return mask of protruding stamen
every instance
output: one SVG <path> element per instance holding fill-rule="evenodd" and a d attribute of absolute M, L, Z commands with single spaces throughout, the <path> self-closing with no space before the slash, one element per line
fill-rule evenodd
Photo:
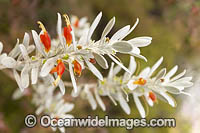
<path fill-rule="evenodd" d="M 43 32 L 47 32 L 45 27 L 44 26 L 41 21 L 36 22 L 39 24 L 39 28 L 41 28 Z"/>
<path fill-rule="evenodd" d="M 139 78 L 139 79 L 133 82 L 133 84 L 140 85 L 145 85 L 146 84 L 146 80 L 142 78 Z"/>
<path fill-rule="evenodd" d="M 70 20 L 67 14 L 63 14 L 64 19 L 65 17 L 66 25 L 69 26 L 70 24 Z"/>
<path fill-rule="evenodd" d="M 54 86 L 57 86 L 61 78 L 59 75 L 53 83 Z"/>

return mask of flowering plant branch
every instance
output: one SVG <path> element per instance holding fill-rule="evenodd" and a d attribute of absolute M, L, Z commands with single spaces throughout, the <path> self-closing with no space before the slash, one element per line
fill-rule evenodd
<path fill-rule="evenodd" d="M 0 42 L 0 69 L 12 68 L 13 74 L 20 89 L 22 92 L 32 84 L 33 86 L 33 103 L 39 108 L 35 111 L 38 115 L 43 112 L 50 114 L 53 117 L 73 117 L 70 115 L 65 114 L 73 109 L 74 104 L 65 103 L 62 98 L 65 93 L 65 88 L 67 84 L 62 79 L 63 74 L 67 69 L 69 72 L 73 89 L 72 95 L 74 96 L 85 95 L 93 109 L 96 109 L 98 103 L 104 112 L 106 108 L 101 98 L 103 96 L 108 96 L 116 106 L 118 101 L 123 110 L 128 114 L 130 114 L 130 108 L 128 104 L 130 94 L 133 95 L 134 100 L 142 118 L 146 116 L 145 111 L 140 101 L 139 97 L 144 97 L 145 101 L 151 106 L 159 99 L 165 99 L 171 106 L 175 107 L 176 105 L 175 100 L 167 93 L 178 94 L 188 94 L 182 90 L 188 87 L 192 86 L 191 77 L 184 77 L 185 71 L 176 76 L 172 77 L 176 72 L 178 67 L 176 66 L 167 73 L 165 68 L 160 70 L 156 76 L 153 76 L 154 72 L 159 66 L 163 60 L 162 56 L 153 67 L 147 67 L 138 75 L 134 74 L 137 66 L 134 57 L 140 58 L 146 61 L 148 60 L 140 54 L 140 48 L 147 46 L 151 43 L 152 37 L 138 37 L 128 40 L 123 39 L 134 30 L 140 20 L 138 18 L 132 27 L 128 25 L 120 29 L 110 38 L 106 37 L 112 29 L 115 23 L 115 16 L 110 20 L 103 31 L 99 40 L 93 40 L 92 36 L 102 16 L 101 11 L 90 26 L 86 18 L 79 19 L 73 15 L 70 20 L 66 14 L 62 15 L 65 21 L 65 25 L 63 28 L 61 16 L 58 12 L 57 31 L 58 38 L 52 39 L 42 22 L 38 21 L 39 27 L 42 31 L 38 34 L 34 29 L 32 32 L 34 43 L 30 45 L 30 38 L 29 34 L 25 33 L 23 41 L 20 43 L 19 39 L 11 52 L 7 54 L 2 52 L 3 44 Z M 99 80 L 97 83 L 77 85 L 76 78 L 81 76 L 82 72 L 85 68 L 89 69 Z M 94 65 L 96 63 L 104 69 L 109 69 L 109 64 L 105 58 L 106 54 L 112 61 L 109 73 L 107 77 L 103 77 L 101 73 Z M 129 68 L 126 68 L 115 53 L 130 54 L 130 63 Z M 122 68 L 126 73 L 122 76 L 115 76 Z M 16 91 L 13 96 L 15 98 L 19 98 L 23 93 Z M 60 88 L 61 93 L 54 95 L 56 87 Z M 118 65 L 114 69 L 114 63 Z M 60 128 L 61 132 L 63 132 L 64 128 Z"/>

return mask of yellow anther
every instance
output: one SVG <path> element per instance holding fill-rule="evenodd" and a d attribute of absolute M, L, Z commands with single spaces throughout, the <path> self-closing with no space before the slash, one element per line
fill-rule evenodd
<path fill-rule="evenodd" d="M 70 20 L 67 14 L 63 14 L 64 19 L 65 17 L 66 25 L 69 26 L 70 24 Z"/>
<path fill-rule="evenodd" d="M 139 79 L 133 82 L 133 84 L 141 85 L 145 85 L 146 84 L 146 80 L 142 78 L 139 78 Z"/>
<path fill-rule="evenodd" d="M 109 42 L 110 41 L 109 37 L 106 37 L 106 42 Z"/>
<path fill-rule="evenodd" d="M 61 78 L 59 75 L 53 83 L 54 86 L 57 86 Z"/>
<path fill-rule="evenodd" d="M 39 24 L 39 28 L 41 28 L 43 32 L 47 32 L 45 27 L 44 26 L 41 21 L 36 22 Z"/>

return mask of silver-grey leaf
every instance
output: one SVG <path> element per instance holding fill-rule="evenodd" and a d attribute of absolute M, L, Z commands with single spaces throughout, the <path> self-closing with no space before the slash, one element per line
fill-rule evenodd
<path fill-rule="evenodd" d="M 131 44 L 125 41 L 119 41 L 121 42 L 116 42 L 112 44 L 112 48 L 121 53 L 126 53 L 131 52 L 133 48 L 132 48 Z"/>
<path fill-rule="evenodd" d="M 100 66 L 105 69 L 108 69 L 108 65 L 107 61 L 103 56 L 99 54 L 93 53 L 95 59 Z"/>

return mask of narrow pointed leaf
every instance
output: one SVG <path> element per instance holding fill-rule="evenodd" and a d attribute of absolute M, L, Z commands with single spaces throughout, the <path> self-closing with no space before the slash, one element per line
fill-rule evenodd
<path fill-rule="evenodd" d="M 102 34 L 101 38 L 101 42 L 102 42 L 103 38 L 105 38 L 109 32 L 110 32 L 113 27 L 115 23 L 115 17 L 113 17 L 108 23 L 105 28 Z M 100 43 L 100 44 L 101 44 L 101 43 Z"/>
<path fill-rule="evenodd" d="M 123 69 L 129 73 L 131 72 L 120 62 L 111 55 L 108 55 L 111 59 Z"/>
<path fill-rule="evenodd" d="M 120 105 L 125 112 L 125 113 L 129 115 L 131 112 L 130 108 L 123 96 L 121 92 L 118 92 L 118 96 Z"/>
<path fill-rule="evenodd" d="M 75 80 L 74 73 L 72 68 L 72 64 L 70 62 L 69 65 L 69 70 L 72 83 L 74 90 L 75 95 L 78 91 L 77 85 Z"/>
<path fill-rule="evenodd" d="M 89 42 L 91 38 L 93 33 L 97 26 L 102 16 L 102 12 L 100 12 L 95 19 L 91 25 L 91 26 L 88 33 L 87 38 L 87 42 Z"/>
<path fill-rule="evenodd" d="M 23 45 L 27 48 L 29 46 L 30 38 L 28 33 L 25 33 L 23 41 Z"/>
<path fill-rule="evenodd" d="M 22 70 L 21 73 L 21 80 L 22 86 L 23 88 L 27 88 L 29 85 L 29 66 L 27 63 Z"/>
<path fill-rule="evenodd" d="M 119 30 L 112 36 L 110 40 L 117 40 L 125 36 L 128 32 L 130 28 L 130 25 L 128 25 L 124 27 Z"/>
<path fill-rule="evenodd" d="M 96 67 L 91 63 L 87 60 L 85 60 L 85 61 L 87 65 L 91 71 L 99 80 L 103 80 L 103 76 L 102 75 Z"/>
<path fill-rule="evenodd" d="M 16 60 L 11 57 L 5 57 L 2 59 L 1 60 L 2 65 L 3 65 L 8 68 L 15 68 L 17 64 L 17 62 L 15 61 Z"/>
<path fill-rule="evenodd" d="M 46 77 L 52 69 L 54 66 L 56 62 L 57 58 L 51 58 L 49 59 L 48 59 L 42 67 L 41 70 L 40 74 L 42 77 Z"/>

